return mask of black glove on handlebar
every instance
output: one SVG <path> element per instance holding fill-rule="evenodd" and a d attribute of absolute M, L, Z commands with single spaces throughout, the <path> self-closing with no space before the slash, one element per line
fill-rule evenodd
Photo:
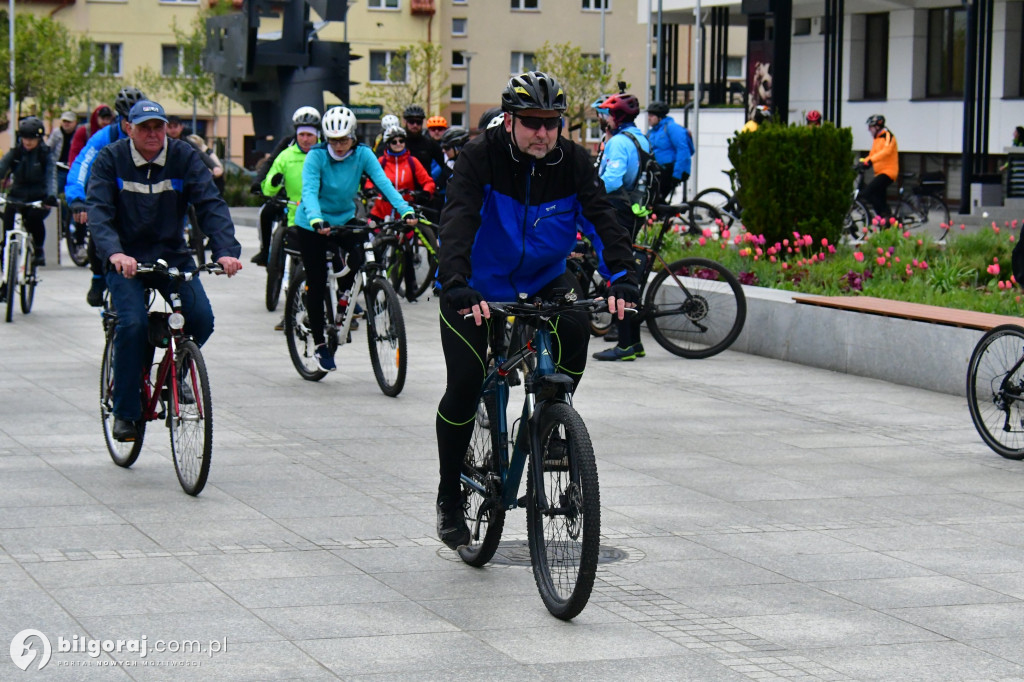
<path fill-rule="evenodd" d="M 44 205 L 53 207 L 57 206 L 58 201 L 56 196 L 52 195 L 47 195 L 43 200 Z"/>
<path fill-rule="evenodd" d="M 474 289 L 464 284 L 455 284 L 443 289 L 441 295 L 441 303 L 451 311 L 456 312 L 462 310 L 469 309 L 483 301 L 482 295 Z"/>
<path fill-rule="evenodd" d="M 609 288 L 609 296 L 637 306 L 640 302 L 640 292 L 639 287 L 634 278 L 630 275 L 626 275 L 615 281 Z"/>

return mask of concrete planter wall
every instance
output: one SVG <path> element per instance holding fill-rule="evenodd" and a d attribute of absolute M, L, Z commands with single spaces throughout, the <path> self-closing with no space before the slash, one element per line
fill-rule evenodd
<path fill-rule="evenodd" d="M 965 395 L 966 370 L 971 354 L 983 331 L 794 303 L 791 292 L 744 286 L 748 311 L 743 331 L 731 349 L 738 351 L 955 395 Z"/>

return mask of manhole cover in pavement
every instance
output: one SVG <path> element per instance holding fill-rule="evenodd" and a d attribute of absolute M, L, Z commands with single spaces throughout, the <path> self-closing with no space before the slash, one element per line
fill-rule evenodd
<path fill-rule="evenodd" d="M 498 565 L 517 566 L 531 566 L 529 546 L 527 540 L 501 541 L 490 563 Z M 616 547 L 606 546 L 599 546 L 598 564 L 606 564 L 621 561 L 629 558 L 629 552 Z M 451 552 L 453 558 L 458 559 L 458 554 Z"/>

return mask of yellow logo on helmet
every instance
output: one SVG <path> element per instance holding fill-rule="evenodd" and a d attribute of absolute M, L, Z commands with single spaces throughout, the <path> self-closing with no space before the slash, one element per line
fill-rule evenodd
<path fill-rule="evenodd" d="M 515 86 L 514 91 L 515 92 L 528 96 L 529 96 L 529 92 L 524 88 L 521 86 Z"/>
<path fill-rule="evenodd" d="M 561 96 L 563 95 L 563 91 L 560 87 L 556 95 L 556 97 Z"/>

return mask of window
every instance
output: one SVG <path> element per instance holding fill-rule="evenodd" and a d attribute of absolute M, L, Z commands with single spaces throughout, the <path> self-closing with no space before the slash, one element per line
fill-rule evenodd
<path fill-rule="evenodd" d="M 510 6 L 512 10 L 535 10 L 539 9 L 539 0 L 510 0 Z"/>
<path fill-rule="evenodd" d="M 811 31 L 811 18 L 794 18 L 793 35 L 796 36 L 803 36 L 810 35 Z"/>
<path fill-rule="evenodd" d="M 160 0 L 161 5 L 162 4 L 198 4 L 199 0 Z"/>
<path fill-rule="evenodd" d="M 467 18 L 452 18 L 452 35 L 457 36 L 465 36 L 467 33 Z"/>
<path fill-rule="evenodd" d="M 602 3 L 601 0 L 582 0 L 582 10 L 587 11 L 600 11 Z M 607 12 L 611 10 L 611 0 L 604 0 L 604 8 Z"/>
<path fill-rule="evenodd" d="M 727 56 L 726 61 L 726 75 L 727 79 L 743 79 L 745 72 L 743 67 L 744 57 Z"/>
<path fill-rule="evenodd" d="M 455 5 L 463 5 L 467 4 L 467 0 L 452 0 L 452 4 Z"/>
<path fill-rule="evenodd" d="M 887 82 L 889 31 L 889 13 L 879 13 L 865 15 L 865 42 L 863 88 L 863 99 L 887 100 Z"/>
<path fill-rule="evenodd" d="M 178 45 L 162 45 L 162 66 L 161 71 L 162 75 L 173 77 L 182 75 L 184 71 L 183 56 L 183 52 Z"/>
<path fill-rule="evenodd" d="M 451 63 L 453 68 L 464 68 L 466 64 L 465 58 L 461 50 L 452 50 L 452 59 Z"/>
<path fill-rule="evenodd" d="M 369 81 L 373 83 L 380 83 L 403 82 L 407 82 L 407 74 L 401 74 L 401 78 L 396 80 L 391 73 L 392 65 L 392 61 L 398 56 L 396 52 L 392 51 L 375 51 L 371 50 L 369 58 Z"/>
<path fill-rule="evenodd" d="M 93 43 L 90 58 L 90 73 L 98 73 L 113 76 L 122 76 L 122 43 Z"/>
<path fill-rule="evenodd" d="M 964 87 L 964 69 L 966 38 L 966 14 L 962 6 L 928 10 L 926 97 L 958 97 L 963 95 Z"/>
<path fill-rule="evenodd" d="M 451 100 L 456 101 L 465 101 L 465 84 L 452 84 L 451 87 L 450 96 Z"/>
<path fill-rule="evenodd" d="M 603 134 L 601 130 L 599 121 L 595 119 L 586 120 L 586 134 L 585 141 L 589 143 L 597 143 L 601 141 Z"/>
<path fill-rule="evenodd" d="M 450 112 L 450 118 L 451 126 L 464 126 L 464 112 Z"/>
<path fill-rule="evenodd" d="M 535 57 L 534 53 L 518 52 L 511 52 L 510 73 L 515 74 L 523 73 L 535 69 Z"/>
<path fill-rule="evenodd" d="M 400 0 L 367 0 L 367 7 L 370 9 L 381 9 L 396 10 L 400 9 Z"/>

